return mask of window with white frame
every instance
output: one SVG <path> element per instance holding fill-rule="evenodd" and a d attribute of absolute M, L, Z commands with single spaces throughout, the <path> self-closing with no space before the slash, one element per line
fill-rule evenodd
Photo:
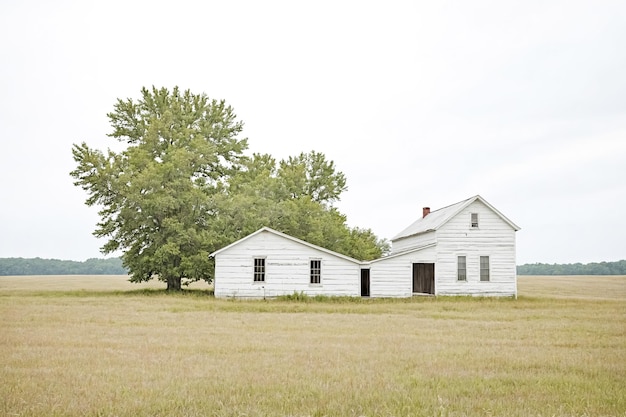
<path fill-rule="evenodd" d="M 254 282 L 265 282 L 265 258 L 255 258 L 254 261 L 254 273 L 253 278 Z"/>
<path fill-rule="evenodd" d="M 490 281 L 490 263 L 489 256 L 480 256 L 480 281 Z"/>
<path fill-rule="evenodd" d="M 478 213 L 471 213 L 471 228 L 478 228 L 479 226 L 479 222 Z"/>
<path fill-rule="evenodd" d="M 320 284 L 321 282 L 321 260 L 317 259 L 314 259 L 310 261 L 310 283 L 313 284 Z"/>
<path fill-rule="evenodd" d="M 458 256 L 457 271 L 457 280 L 460 281 L 467 281 L 467 273 L 466 260 L 466 256 Z"/>

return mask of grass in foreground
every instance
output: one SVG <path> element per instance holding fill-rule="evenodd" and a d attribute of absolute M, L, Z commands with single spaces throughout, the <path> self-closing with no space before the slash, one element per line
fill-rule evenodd
<path fill-rule="evenodd" d="M 281 301 L 227 301 L 204 296 L 124 293 L 57 293 L 14 291 L 0 286 L 0 415 L 41 416 L 158 415 L 217 416 L 421 416 L 586 416 L 625 416 L 626 410 L 626 306 L 624 300 L 560 299 L 523 296 L 518 300 L 448 298 L 336 303 Z"/>

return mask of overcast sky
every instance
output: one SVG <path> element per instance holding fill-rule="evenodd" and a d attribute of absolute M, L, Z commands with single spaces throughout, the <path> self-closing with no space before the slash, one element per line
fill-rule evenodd
<path fill-rule="evenodd" d="M 101 149 L 115 145 L 106 116 L 118 98 L 138 98 L 141 86 L 176 87 L 228 101 L 244 124 L 251 151 L 269 153 L 280 159 L 312 149 L 324 153 L 347 175 L 349 188 L 338 205 L 351 226 L 370 227 L 378 236 L 390 239 L 420 216 L 424 205 L 434 210 L 479 194 L 522 228 L 517 234 L 517 264 L 536 262 L 558 263 L 612 261 L 626 258 L 626 2 L 622 1 L 201 1 L 62 1 L 1 0 L 0 13 L 0 257 L 36 257 L 80 260 L 102 256 L 98 249 L 106 242 L 93 238 L 98 209 L 84 206 L 85 192 L 74 186 L 68 173 L 74 168 L 70 146 L 83 141 Z"/>

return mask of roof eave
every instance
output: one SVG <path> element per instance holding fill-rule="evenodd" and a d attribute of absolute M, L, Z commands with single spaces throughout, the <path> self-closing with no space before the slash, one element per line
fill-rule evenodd
<path fill-rule="evenodd" d="M 509 219 L 501 212 L 489 203 L 483 198 L 479 195 L 476 195 L 472 202 L 476 200 L 479 200 L 498 215 L 503 220 L 516 231 L 518 231 L 522 229 Z"/>
<path fill-rule="evenodd" d="M 218 254 L 229 249 L 230 248 L 237 245 L 250 238 L 265 231 L 292 241 L 309 247 L 328 254 L 354 263 L 359 265 L 363 265 L 363 261 L 358 260 L 334 251 L 313 244 L 273 229 L 268 227 L 262 227 L 262 228 L 220 249 L 210 254 L 209 257 L 214 257 Z"/>
<path fill-rule="evenodd" d="M 244 237 L 237 240 L 228 245 L 213 252 L 208 255 L 209 258 L 214 257 L 221 252 L 225 251 L 231 247 L 236 245 L 266 230 L 273 230 L 267 227 L 262 227 L 256 231 L 245 236 Z"/>
<path fill-rule="evenodd" d="M 412 237 L 421 235 L 433 232 L 437 230 L 437 228 L 433 228 L 423 231 L 419 232 L 404 236 L 398 237 L 391 239 L 391 242 L 397 241 L 405 239 Z"/>
<path fill-rule="evenodd" d="M 362 264 L 364 265 L 368 265 L 384 260 L 389 259 L 408 254 L 414 252 L 420 251 L 428 248 L 436 246 L 436 243 L 432 242 L 434 243 L 429 243 L 418 247 L 412 248 L 402 251 L 383 257 L 370 261 L 363 262 Z"/>

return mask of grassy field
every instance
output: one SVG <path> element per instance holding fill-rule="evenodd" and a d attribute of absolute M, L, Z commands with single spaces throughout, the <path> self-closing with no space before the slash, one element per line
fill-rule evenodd
<path fill-rule="evenodd" d="M 626 416 L 626 277 L 519 277 L 520 299 L 418 298 L 403 300 L 350 300 L 321 302 L 217 300 L 207 295 L 206 285 L 176 296 L 155 289 L 155 284 L 130 285 L 123 277 L 0 277 L 0 416 L 504 416 Z"/>

